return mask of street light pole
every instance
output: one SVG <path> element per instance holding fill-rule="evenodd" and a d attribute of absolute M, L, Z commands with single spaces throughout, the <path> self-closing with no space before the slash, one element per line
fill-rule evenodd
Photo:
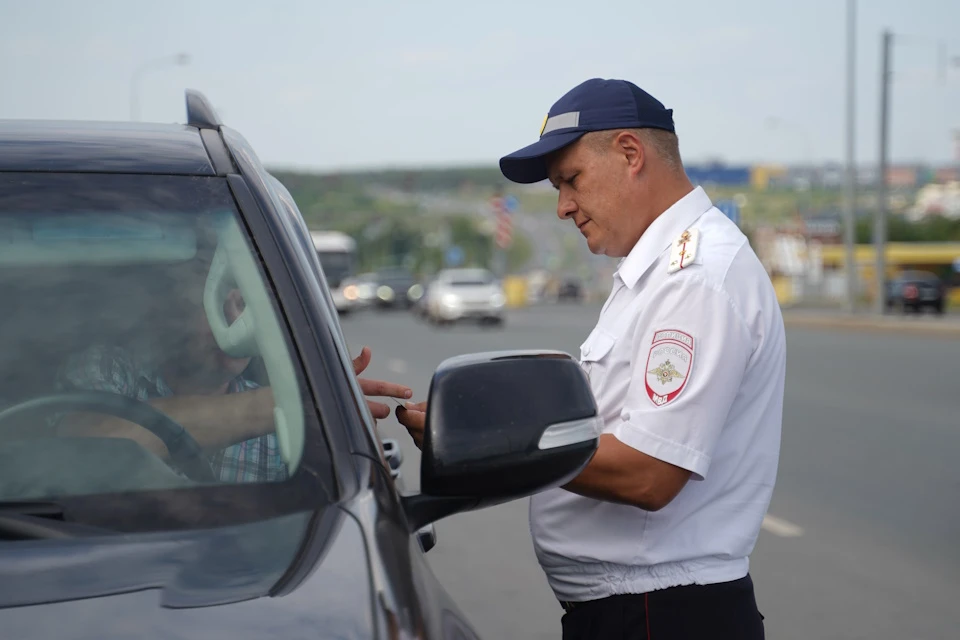
<path fill-rule="evenodd" d="M 878 204 L 874 224 L 874 246 L 876 254 L 875 279 L 876 293 L 874 303 L 874 310 L 877 315 L 885 313 L 886 301 L 885 253 L 887 229 L 886 229 L 888 149 L 890 62 L 893 34 L 887 29 L 882 36 L 882 54 L 880 112 L 880 140 L 879 149 Z"/>
<path fill-rule="evenodd" d="M 847 94 L 846 99 L 846 162 L 844 199 L 843 203 L 846 285 L 846 310 L 851 313 L 856 309 L 857 283 L 857 266 L 855 260 L 856 172 L 855 141 L 855 81 L 856 71 L 855 66 L 856 56 L 855 52 L 856 34 L 856 0 L 847 0 L 847 60 L 846 83 Z"/>
<path fill-rule="evenodd" d="M 145 62 L 135 69 L 131 77 L 130 88 L 130 108 L 131 112 L 130 119 L 133 121 L 139 121 L 139 83 L 141 78 L 146 72 L 154 69 L 172 65 L 185 66 L 190 62 L 190 56 L 185 53 L 182 53 L 171 56 L 166 56 Z"/>

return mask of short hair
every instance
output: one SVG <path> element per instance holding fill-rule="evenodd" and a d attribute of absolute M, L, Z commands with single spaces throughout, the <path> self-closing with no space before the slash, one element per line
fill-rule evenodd
<path fill-rule="evenodd" d="M 680 155 L 678 138 L 675 133 L 660 129 L 650 128 L 636 128 L 634 129 L 623 129 L 597 132 L 588 134 L 585 139 L 593 150 L 601 153 L 607 151 L 614 138 L 624 131 L 628 131 L 637 136 L 646 147 L 650 149 L 670 167 L 679 170 L 683 169 L 682 160 Z"/>

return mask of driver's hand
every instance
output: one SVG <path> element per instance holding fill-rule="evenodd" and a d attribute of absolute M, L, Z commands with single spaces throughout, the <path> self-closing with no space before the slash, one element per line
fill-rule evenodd
<path fill-rule="evenodd" d="M 402 399 L 408 399 L 412 397 L 412 390 L 404 385 L 383 381 L 357 378 L 362 391 L 367 396 L 390 397 Z M 353 360 L 354 373 L 358 376 L 366 369 L 372 359 L 372 353 L 368 346 L 363 348 L 359 356 Z M 367 403 L 372 415 L 377 419 L 387 418 L 392 412 L 388 405 L 368 399 Z"/>

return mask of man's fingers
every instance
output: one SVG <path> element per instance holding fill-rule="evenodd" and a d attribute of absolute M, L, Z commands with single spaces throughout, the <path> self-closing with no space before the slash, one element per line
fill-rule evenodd
<path fill-rule="evenodd" d="M 373 417 L 377 419 L 383 419 L 389 417 L 391 413 L 389 406 L 385 404 L 368 400 L 367 401 L 368 406 Z"/>
<path fill-rule="evenodd" d="M 411 402 L 406 403 L 406 408 L 414 411 L 421 412 L 425 413 L 427 409 L 427 402 L 423 401 L 418 403 L 409 403 Z"/>
<path fill-rule="evenodd" d="M 400 384 L 377 380 L 372 380 L 360 378 L 358 381 L 364 394 L 370 396 L 393 397 L 406 399 L 412 397 L 412 391 L 410 388 Z"/>
<path fill-rule="evenodd" d="M 360 375 L 368 366 L 372 358 L 372 353 L 369 347 L 364 346 L 357 358 L 353 359 L 353 366 L 355 375 Z"/>
<path fill-rule="evenodd" d="M 423 411 L 415 409 L 407 409 L 403 407 L 396 407 L 396 414 L 398 421 L 409 429 L 416 429 L 422 431 L 425 426 L 425 421 L 426 415 Z"/>
<path fill-rule="evenodd" d="M 397 407 L 396 412 L 397 419 L 407 430 L 409 434 L 418 448 L 422 448 L 422 444 L 424 435 L 425 419 L 425 413 L 419 411 Z"/>

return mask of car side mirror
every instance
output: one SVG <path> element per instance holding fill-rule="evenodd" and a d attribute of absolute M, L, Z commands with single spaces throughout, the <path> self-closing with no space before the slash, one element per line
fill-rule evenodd
<path fill-rule="evenodd" d="M 504 351 L 461 356 L 444 361 L 436 371 L 430 386 L 421 460 L 420 494 L 403 498 L 411 531 L 459 511 L 491 506 L 565 484 L 586 467 L 598 445 L 601 426 L 596 404 L 583 370 L 567 353 L 554 351 Z"/>

